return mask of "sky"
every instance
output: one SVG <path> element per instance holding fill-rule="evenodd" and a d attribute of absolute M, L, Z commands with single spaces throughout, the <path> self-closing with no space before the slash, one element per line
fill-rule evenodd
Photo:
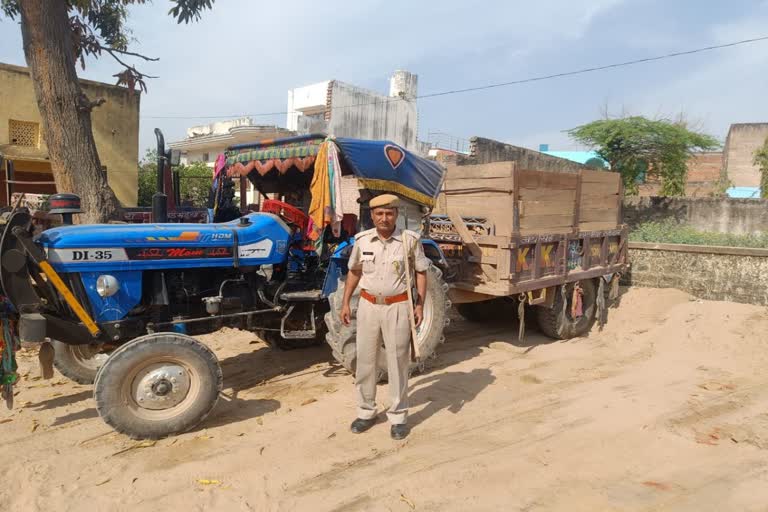
<path fill-rule="evenodd" d="M 149 90 L 141 99 L 140 153 L 154 145 L 153 128 L 160 127 L 168 140 L 180 140 L 188 127 L 234 116 L 252 115 L 255 123 L 285 126 L 285 115 L 253 115 L 286 111 L 288 89 L 334 78 L 387 94 L 389 77 L 394 69 L 405 69 L 419 75 L 419 95 L 576 70 L 768 35 L 768 1 L 723 0 L 496 0 L 492 1 L 414 0 L 359 0 L 262 2 L 257 0 L 218 0 L 198 23 L 177 25 L 167 12 L 171 2 L 156 0 L 149 4 L 132 8 L 129 21 L 135 41 L 131 49 L 161 59 L 157 62 L 134 61 L 145 74 L 160 76 L 147 82 Z M 547 142 L 552 150 L 580 149 L 564 131 L 604 116 L 635 115 L 675 118 L 682 114 L 692 125 L 723 140 L 731 123 L 767 121 L 768 45 L 767 41 L 645 64 L 482 91 L 419 100 L 419 135 L 424 141 L 435 131 L 463 139 L 481 136 L 535 149 Z M 18 23 L 0 17 L 0 62 L 25 65 Z M 112 83 L 120 67 L 108 57 L 88 61 L 80 77 Z"/>

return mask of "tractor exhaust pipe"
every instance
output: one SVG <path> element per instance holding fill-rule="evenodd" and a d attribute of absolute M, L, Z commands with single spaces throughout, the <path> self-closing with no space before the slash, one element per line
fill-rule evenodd
<path fill-rule="evenodd" d="M 164 191 L 164 177 L 167 157 L 166 157 L 164 139 L 162 132 L 159 128 L 155 128 L 154 131 L 157 141 L 157 191 L 152 198 L 152 221 L 155 223 L 164 223 L 168 222 L 168 198 Z"/>

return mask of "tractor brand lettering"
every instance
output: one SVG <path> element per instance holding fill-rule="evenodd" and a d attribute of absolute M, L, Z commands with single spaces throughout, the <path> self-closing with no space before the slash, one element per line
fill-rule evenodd
<path fill-rule="evenodd" d="M 80 263 L 110 261 L 127 261 L 127 256 L 125 250 L 121 248 L 92 248 L 70 249 L 58 249 L 52 248 L 48 250 L 48 259 L 53 263 Z"/>
<path fill-rule="evenodd" d="M 205 253 L 204 249 L 200 248 L 199 249 L 181 248 L 173 248 L 171 249 L 166 249 L 166 256 L 169 258 L 183 258 L 202 257 Z"/>
<path fill-rule="evenodd" d="M 273 244 L 271 240 L 266 239 L 252 244 L 247 244 L 239 247 L 239 258 L 263 258 L 268 257 L 272 250 Z"/>
<path fill-rule="evenodd" d="M 146 249 L 142 249 L 131 256 L 136 259 L 158 259 L 163 257 L 164 255 L 163 249 L 155 248 L 148 248 Z"/>
<path fill-rule="evenodd" d="M 210 239 L 213 240 L 228 240 L 232 238 L 232 233 L 214 233 L 210 235 Z"/>
<path fill-rule="evenodd" d="M 145 240 L 152 242 L 195 242 L 199 241 L 201 237 L 201 233 L 197 231 L 185 231 L 174 237 L 146 237 Z"/>
<path fill-rule="evenodd" d="M 207 257 L 211 258 L 224 257 L 232 257 L 233 253 L 231 248 L 227 247 L 216 247 L 212 248 L 207 248 L 205 252 Z"/>
<path fill-rule="evenodd" d="M 263 248 L 242 248 L 240 251 L 240 257 L 253 257 L 265 254 L 266 250 Z"/>
<path fill-rule="evenodd" d="M 181 247 L 170 248 L 166 247 L 159 248 L 149 248 L 129 249 L 131 259 L 140 260 L 171 259 L 210 258 L 227 258 L 232 257 L 233 253 L 230 247 L 187 248 Z"/>

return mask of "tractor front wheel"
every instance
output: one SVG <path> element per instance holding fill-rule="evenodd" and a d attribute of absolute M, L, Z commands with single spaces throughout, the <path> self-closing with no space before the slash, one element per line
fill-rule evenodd
<path fill-rule="evenodd" d="M 121 346 L 111 355 L 100 369 L 95 380 L 94 393 L 97 411 L 104 421 L 116 430 L 133 438 L 146 439 L 156 439 L 190 430 L 202 421 L 214 408 L 223 385 L 223 375 L 216 356 L 208 347 L 191 337 L 177 333 L 162 332 L 139 337 Z"/>

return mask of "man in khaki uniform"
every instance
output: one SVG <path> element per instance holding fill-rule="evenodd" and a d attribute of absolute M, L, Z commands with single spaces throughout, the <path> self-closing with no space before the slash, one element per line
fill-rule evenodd
<path fill-rule="evenodd" d="M 385 345 L 390 395 L 392 403 L 387 413 L 391 425 L 391 437 L 398 440 L 407 437 L 407 386 L 410 358 L 411 324 L 407 288 L 405 256 L 410 255 L 409 267 L 415 270 L 417 297 L 413 312 L 416 325 L 421 324 L 426 293 L 426 273 L 430 262 L 425 256 L 417 232 L 396 229 L 399 201 L 396 195 L 385 194 L 373 198 L 369 203 L 375 228 L 356 235 L 349 262 L 341 315 L 343 322 L 348 325 L 351 317 L 350 300 L 358 284 L 362 287 L 357 316 L 357 361 L 356 372 L 357 418 L 351 425 L 352 432 L 359 433 L 366 431 L 375 424 L 376 411 L 377 358 L 382 338 Z"/>

